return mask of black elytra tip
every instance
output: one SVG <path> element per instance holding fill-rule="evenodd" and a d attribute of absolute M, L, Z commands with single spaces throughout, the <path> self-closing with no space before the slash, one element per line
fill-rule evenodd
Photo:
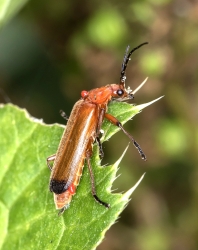
<path fill-rule="evenodd" d="M 50 181 L 50 186 L 49 184 L 50 191 L 56 194 L 60 194 L 64 192 L 68 189 L 68 184 L 64 181 L 59 181 L 52 179 Z"/>

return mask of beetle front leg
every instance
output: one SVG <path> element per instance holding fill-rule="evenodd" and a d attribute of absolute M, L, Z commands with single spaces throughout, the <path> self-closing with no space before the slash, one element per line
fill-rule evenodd
<path fill-rule="evenodd" d="M 140 154 L 142 159 L 145 160 L 146 160 L 146 156 L 142 150 L 140 146 L 134 139 L 124 128 L 117 118 L 116 118 L 110 114 L 105 113 L 105 118 L 107 119 L 113 124 L 121 129 L 129 138 L 133 143 L 134 145 L 137 149 Z"/>
<path fill-rule="evenodd" d="M 110 208 L 110 204 L 107 203 L 100 200 L 96 193 L 96 191 L 94 177 L 91 165 L 90 159 L 92 155 L 92 148 L 91 144 L 92 144 L 90 140 L 90 146 L 89 146 L 87 151 L 86 152 L 86 159 L 88 168 L 90 175 L 91 182 L 92 194 L 95 200 L 99 203 L 107 208 Z"/>
<path fill-rule="evenodd" d="M 47 160 L 47 165 L 51 172 L 52 170 L 52 165 L 51 167 L 50 162 L 54 161 L 56 157 L 56 154 L 54 154 L 52 155 L 48 157 L 47 156 L 46 162 Z"/>

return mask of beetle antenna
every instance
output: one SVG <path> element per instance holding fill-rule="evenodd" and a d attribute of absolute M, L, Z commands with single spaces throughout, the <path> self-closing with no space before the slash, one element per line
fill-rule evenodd
<path fill-rule="evenodd" d="M 131 56 L 134 51 L 138 49 L 142 46 L 148 44 L 148 42 L 145 42 L 143 43 L 138 46 L 134 48 L 129 52 L 130 45 L 129 47 L 129 45 L 127 46 L 123 61 L 121 68 L 120 84 L 121 85 L 125 86 L 123 85 L 125 85 L 126 75 L 126 69 Z"/>

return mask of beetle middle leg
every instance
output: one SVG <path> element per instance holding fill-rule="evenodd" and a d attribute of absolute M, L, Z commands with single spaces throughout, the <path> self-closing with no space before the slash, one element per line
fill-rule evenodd
<path fill-rule="evenodd" d="M 146 160 L 146 156 L 140 146 L 135 140 L 124 128 L 117 118 L 116 118 L 110 114 L 106 113 L 104 114 L 106 115 L 104 115 L 106 119 L 107 119 L 113 124 L 121 129 L 129 138 L 133 143 L 134 145 L 137 149 L 140 154 L 142 159 L 145 160 Z"/>
<path fill-rule="evenodd" d="M 102 149 L 102 144 L 99 137 L 96 137 L 96 140 L 98 144 L 99 148 L 99 154 L 101 160 L 104 156 L 103 147 Z"/>
<path fill-rule="evenodd" d="M 96 191 L 94 177 L 91 165 L 90 159 L 92 155 L 92 148 L 91 143 L 90 141 L 90 146 L 89 146 L 87 151 L 86 152 L 86 159 L 88 168 L 90 175 L 91 182 L 92 194 L 95 200 L 99 203 L 107 208 L 111 207 L 109 206 L 111 205 L 107 203 L 102 201 L 103 200 L 100 200 L 96 193 Z"/>
<path fill-rule="evenodd" d="M 52 165 L 51 167 L 50 162 L 54 161 L 56 157 L 56 154 L 54 154 L 52 155 L 48 157 L 47 156 L 46 162 L 47 160 L 47 165 L 51 172 L 52 170 Z"/>
<path fill-rule="evenodd" d="M 104 117 L 105 113 L 105 108 L 100 108 L 100 112 L 98 120 L 96 135 L 96 140 L 98 144 L 99 148 L 99 155 L 101 160 L 104 156 L 103 148 L 102 147 L 102 143 L 101 143 L 99 135 L 100 135 L 100 131 Z"/>

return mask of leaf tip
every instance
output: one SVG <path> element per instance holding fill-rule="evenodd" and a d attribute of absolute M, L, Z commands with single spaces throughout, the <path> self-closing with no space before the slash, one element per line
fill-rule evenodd
<path fill-rule="evenodd" d="M 151 101 L 147 103 L 141 104 L 137 106 L 136 107 L 140 110 L 141 110 L 147 107 L 148 106 L 149 106 L 154 103 L 163 98 L 165 96 L 162 96 L 158 98 L 153 100 L 154 101 Z"/>
<path fill-rule="evenodd" d="M 130 143 L 128 143 L 128 144 L 124 151 L 120 157 L 113 165 L 115 168 L 119 168 L 118 167 L 126 152 L 128 148 Z"/>
<path fill-rule="evenodd" d="M 136 183 L 133 187 L 123 194 L 122 199 L 123 200 L 127 200 L 128 202 L 130 195 L 131 197 L 131 195 L 135 190 L 141 182 L 143 179 L 146 173 L 144 173 Z"/>

